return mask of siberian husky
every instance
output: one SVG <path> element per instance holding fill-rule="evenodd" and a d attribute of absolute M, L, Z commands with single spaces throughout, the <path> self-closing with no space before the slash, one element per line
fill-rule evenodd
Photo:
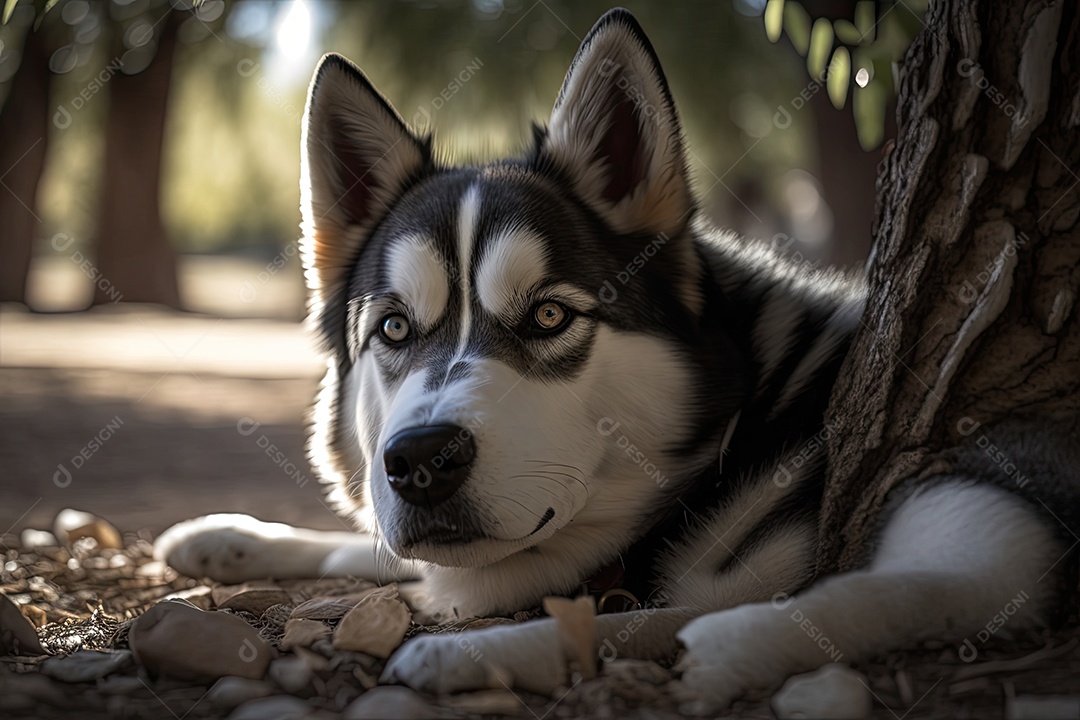
<path fill-rule="evenodd" d="M 421 578 L 430 616 L 448 618 L 508 613 L 536 606 L 546 596 L 592 593 L 623 612 L 598 616 L 599 659 L 676 657 L 683 685 L 702 709 L 719 708 L 739 695 L 835 660 L 853 661 L 931 637 L 969 643 L 1011 603 L 1010 630 L 1046 623 L 1059 601 L 1059 580 L 1075 562 L 1071 539 L 1030 492 L 1007 488 L 996 467 L 973 455 L 965 472 L 909 481 L 894 493 L 860 570 L 817 578 L 815 558 L 824 473 L 825 406 L 865 304 L 861 277 L 794 267 L 764 248 L 712 227 L 695 206 L 676 108 L 652 46 L 630 13 L 614 9 L 599 20 L 577 51 L 547 124 L 524 157 L 481 166 L 449 167 L 437 160 L 430 139 L 416 136 L 356 66 L 337 54 L 323 57 L 311 84 L 304 124 L 302 184 L 303 250 L 312 322 L 325 348 L 328 369 L 315 407 L 311 453 L 338 509 L 367 531 L 356 535 L 300 530 L 239 515 L 213 515 L 176 526 L 162 536 L 156 549 L 179 572 L 225 581 L 352 574 L 380 580 Z M 382 680 L 440 693 L 485 686 L 494 666 L 525 690 L 550 691 L 568 678 L 553 618 L 514 625 L 412 638 L 391 659 Z M 1076 459 L 1029 441 L 1021 428 L 1010 451 L 1036 487 L 1076 488 Z"/>

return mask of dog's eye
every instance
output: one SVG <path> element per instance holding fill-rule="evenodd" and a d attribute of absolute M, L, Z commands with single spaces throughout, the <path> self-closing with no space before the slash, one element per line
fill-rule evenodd
<path fill-rule="evenodd" d="M 386 317 L 382 322 L 381 327 L 381 331 L 384 337 L 391 342 L 398 343 L 407 339 L 410 333 L 410 325 L 407 319 L 403 315 L 395 314 Z"/>
<path fill-rule="evenodd" d="M 554 302 L 548 301 L 537 304 L 532 311 L 533 316 L 532 320 L 536 329 L 544 332 L 548 332 L 560 329 L 566 323 L 570 316 L 570 314 L 564 306 Z"/>

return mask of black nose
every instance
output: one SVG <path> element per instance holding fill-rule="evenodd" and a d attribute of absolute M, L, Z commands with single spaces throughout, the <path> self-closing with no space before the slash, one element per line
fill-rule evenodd
<path fill-rule="evenodd" d="M 468 473 L 468 467 L 475 457 L 475 445 L 470 430 L 454 425 L 433 425 L 405 429 L 391 436 L 384 450 L 384 465 L 389 483 L 404 501 L 416 505 L 434 506 L 448 499 L 463 483 Z"/>

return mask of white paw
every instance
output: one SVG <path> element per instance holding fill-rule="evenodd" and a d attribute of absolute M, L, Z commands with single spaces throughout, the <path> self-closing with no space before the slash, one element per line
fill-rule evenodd
<path fill-rule="evenodd" d="M 263 522 L 244 514 L 214 514 L 186 521 L 171 527 L 158 537 L 154 546 L 155 557 L 162 560 L 182 574 L 197 578 L 207 577 L 220 582 L 230 584 L 271 577 L 281 558 L 275 541 L 290 534 L 293 530 L 287 525 Z"/>
<path fill-rule="evenodd" d="M 439 694 L 496 687 L 500 687 L 497 677 L 489 664 L 469 637 L 478 633 L 463 632 L 434 635 L 419 635 L 407 641 L 391 658 L 380 679 L 382 684 L 403 684 L 418 691 Z"/>
<path fill-rule="evenodd" d="M 696 714 L 710 714 L 729 705 L 748 690 L 759 689 L 784 679 L 787 674 L 784 643 L 786 631 L 785 618 L 768 604 L 742 606 L 700 617 L 690 622 L 676 634 L 685 649 L 675 669 L 681 672 L 682 699 L 687 701 L 686 711 Z"/>

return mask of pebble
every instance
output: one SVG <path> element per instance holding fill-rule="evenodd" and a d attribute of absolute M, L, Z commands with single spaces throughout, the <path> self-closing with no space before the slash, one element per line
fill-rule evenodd
<path fill-rule="evenodd" d="M 331 629 L 324 623 L 319 621 L 300 618 L 288 620 L 285 624 L 285 632 L 280 644 L 281 649 L 287 651 L 297 647 L 310 647 L 318 641 L 330 637 Z"/>
<path fill-rule="evenodd" d="M 483 691 L 450 696 L 440 701 L 442 706 L 477 715 L 498 715 L 503 716 L 520 714 L 527 706 L 511 692 L 503 690 L 488 690 Z"/>
<path fill-rule="evenodd" d="M 343 596 L 313 598 L 301 603 L 294 608 L 290 618 L 297 619 L 331 620 L 343 617 L 350 611 L 363 599 L 370 595 L 372 591 L 365 592 Z"/>
<path fill-rule="evenodd" d="M 92 538 L 96 541 L 99 548 L 123 548 L 123 542 L 120 532 L 109 522 L 90 513 L 68 508 L 59 512 L 54 521 L 53 531 L 56 538 L 65 544 L 70 545 L 83 538 Z"/>
<path fill-rule="evenodd" d="M 263 678 L 274 650 L 260 638 L 256 630 L 238 617 L 224 613 L 202 611 L 181 602 L 160 602 L 134 621 L 129 636 L 129 643 L 137 661 L 151 672 L 181 679 L 210 681 L 229 675 L 258 679 Z"/>
<path fill-rule="evenodd" d="M 871 694 L 862 675 L 844 664 L 830 663 L 813 672 L 790 677 L 770 701 L 779 720 L 802 718 L 809 720 L 821 719 L 838 720 L 858 720 L 869 716 L 872 708 Z"/>
<path fill-rule="evenodd" d="M 207 700 L 216 707 L 226 710 L 230 710 L 248 701 L 268 696 L 273 694 L 274 688 L 269 684 L 262 681 L 236 676 L 227 676 L 221 678 L 212 686 L 207 695 Z"/>
<path fill-rule="evenodd" d="M 304 701 L 298 698 L 286 695 L 276 695 L 247 701 L 238 707 L 228 716 L 228 720 L 301 720 L 309 716 L 313 712 L 313 708 Z"/>
<path fill-rule="evenodd" d="M 17 655 L 21 656 L 46 654 L 40 643 L 38 636 L 34 628 L 18 607 L 6 596 L 0 595 L 0 655 Z"/>
<path fill-rule="evenodd" d="M 213 606 L 213 601 L 211 595 L 211 587 L 204 585 L 200 585 L 195 587 L 181 590 L 166 596 L 161 600 L 180 600 L 190 603 L 201 610 L 210 610 Z"/>
<path fill-rule="evenodd" d="M 290 694 L 297 694 L 309 685 L 313 676 L 313 668 L 303 657 L 292 655 L 271 661 L 268 673 L 269 677 L 282 689 Z"/>
<path fill-rule="evenodd" d="M 64 682 L 75 683 L 90 682 L 111 674 L 132 664 L 132 653 L 128 650 L 81 650 L 65 656 L 50 657 L 40 665 L 41 672 L 47 676 Z"/>
<path fill-rule="evenodd" d="M 1020 695 L 1006 701 L 1005 720 L 1040 720 L 1074 718 L 1080 718 L 1080 696 L 1050 695 Z"/>
<path fill-rule="evenodd" d="M 394 686 L 384 686 L 368 690 L 344 709 L 341 720 L 383 720 L 387 718 L 396 718 L 402 720 L 422 720 L 441 717 L 446 714 L 428 703 L 417 693 L 407 688 Z"/>
<path fill-rule="evenodd" d="M 22 548 L 27 550 L 48 547 L 58 547 L 60 544 L 54 534 L 47 531 L 27 528 L 21 531 L 20 541 Z"/>
<path fill-rule="evenodd" d="M 402 643 L 411 621 L 411 613 L 392 585 L 369 595 L 343 617 L 333 636 L 333 644 L 336 649 L 360 652 L 385 659 Z"/>
<path fill-rule="evenodd" d="M 270 606 L 281 604 L 291 605 L 291 597 L 286 591 L 274 585 L 247 583 L 241 585 L 227 586 L 219 586 L 212 589 L 211 594 L 213 601 L 218 608 L 249 612 L 256 616 L 260 616 Z"/>

